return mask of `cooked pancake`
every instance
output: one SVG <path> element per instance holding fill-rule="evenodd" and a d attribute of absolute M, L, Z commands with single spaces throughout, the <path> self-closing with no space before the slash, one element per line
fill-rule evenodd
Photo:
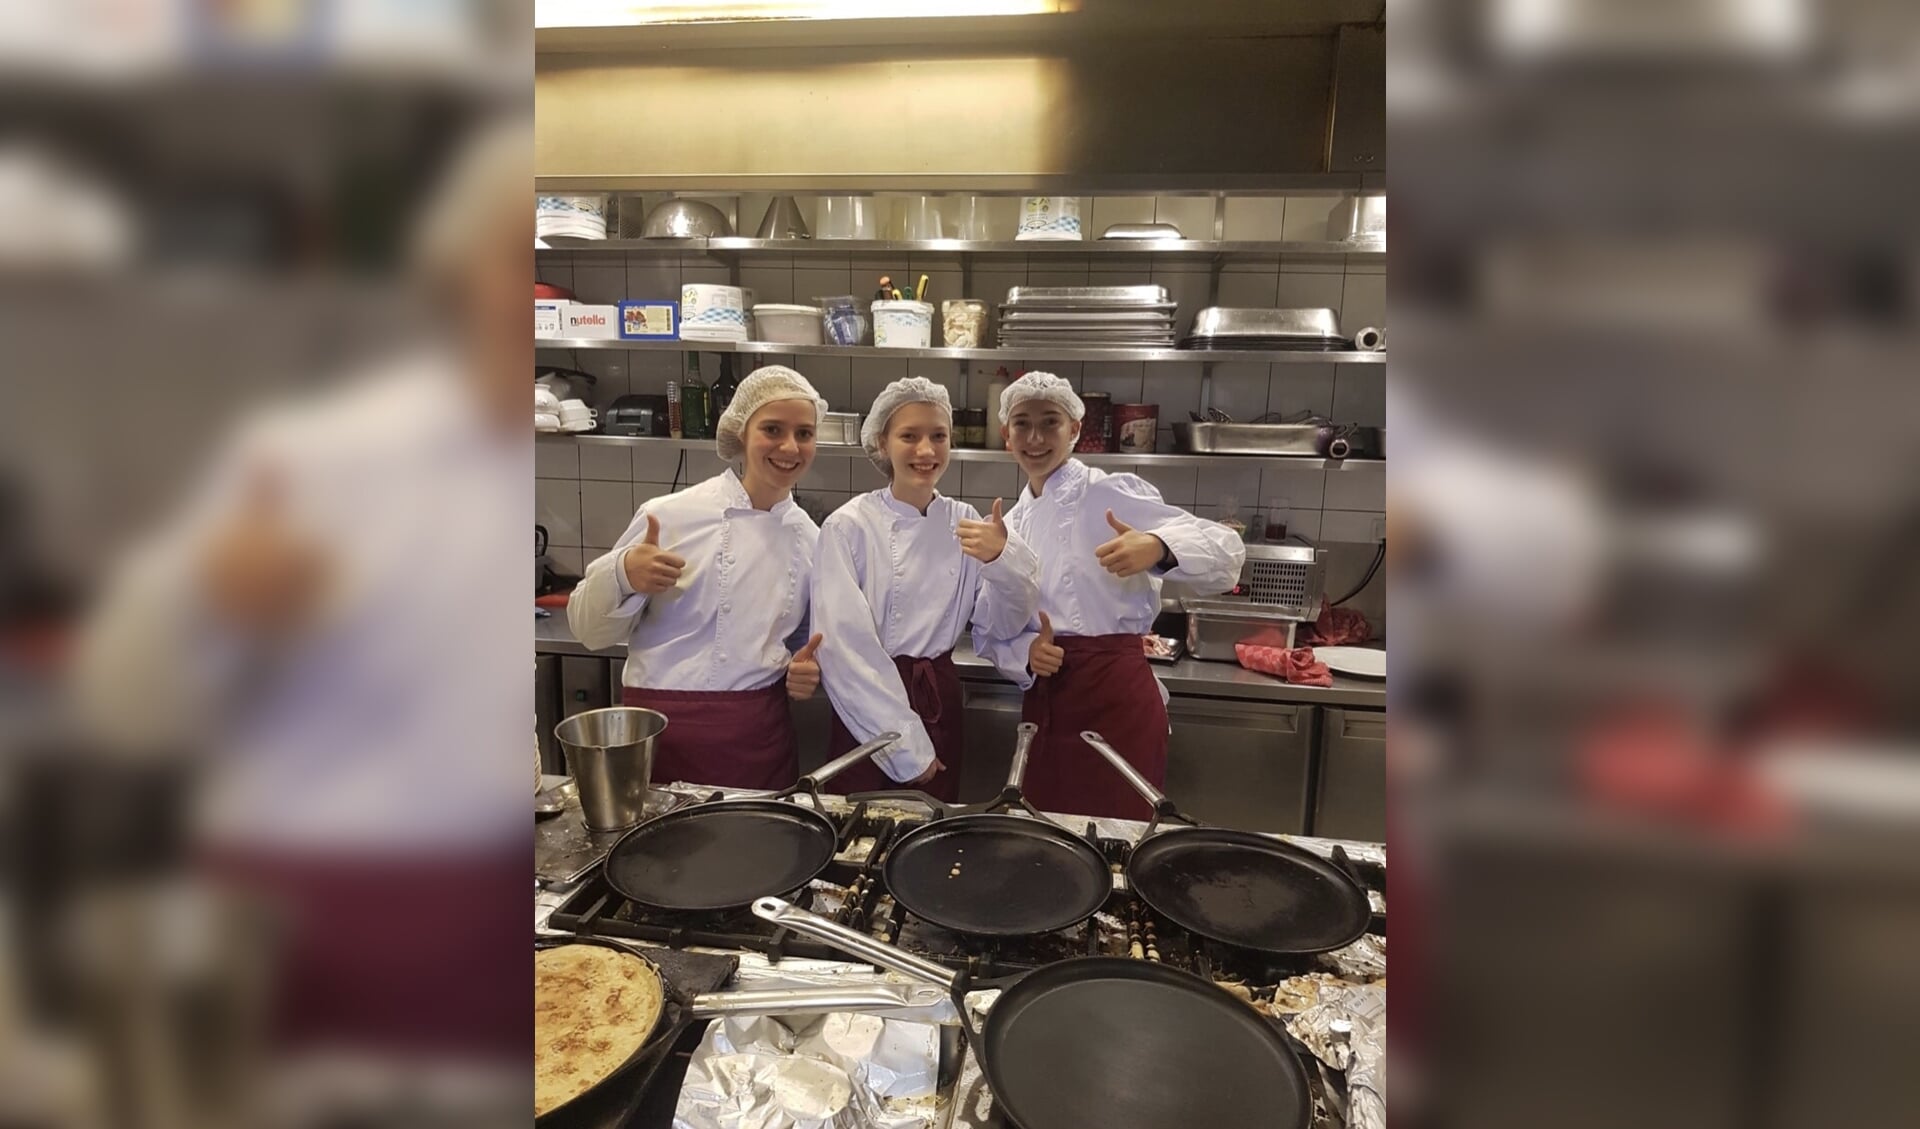
<path fill-rule="evenodd" d="M 535 1020 L 535 1117 L 542 1115 L 581 1094 L 621 1066 L 649 1037 L 662 1008 L 662 986 L 653 968 L 638 958 L 600 945 L 564 945 L 536 951 Z"/>

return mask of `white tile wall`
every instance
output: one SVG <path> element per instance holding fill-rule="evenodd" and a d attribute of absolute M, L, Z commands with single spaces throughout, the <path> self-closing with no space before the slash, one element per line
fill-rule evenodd
<path fill-rule="evenodd" d="M 1215 200 L 1211 197 L 1161 197 L 1156 200 L 1156 221 L 1175 224 L 1186 238 L 1205 240 L 1213 238 L 1213 223 Z"/>
<path fill-rule="evenodd" d="M 636 510 L 631 482 L 581 481 L 580 488 L 583 544 L 609 546 L 615 543 L 630 523 Z"/>
<path fill-rule="evenodd" d="M 1323 509 L 1385 512 L 1385 478 L 1384 467 L 1378 464 L 1366 465 L 1347 465 L 1325 475 L 1326 482 Z"/>
<path fill-rule="evenodd" d="M 1253 422 L 1268 411 L 1271 364 L 1263 363 L 1224 363 L 1213 366 L 1209 407 L 1223 411 L 1237 421 Z"/>
<path fill-rule="evenodd" d="M 1321 512 L 1321 540 L 1364 543 L 1379 541 L 1376 530 L 1380 513 L 1326 509 Z"/>
<path fill-rule="evenodd" d="M 635 449 L 626 446 L 599 444 L 587 444 L 579 446 L 579 461 L 578 478 L 591 481 L 628 483 L 633 480 L 633 457 Z"/>
<path fill-rule="evenodd" d="M 1285 238 L 1283 216 L 1286 199 L 1282 197 L 1229 197 L 1226 203 L 1225 238 L 1231 241 L 1258 240 L 1279 240 Z"/>
<path fill-rule="evenodd" d="M 580 478 L 580 451 L 584 448 L 569 439 L 563 438 L 535 437 L 535 469 L 537 478 Z"/>
<path fill-rule="evenodd" d="M 1386 423 L 1385 365 L 1370 364 L 1360 365 L 1337 365 L 1333 399 L 1332 418 L 1365 426 L 1384 427 Z"/>
<path fill-rule="evenodd" d="M 580 483 L 576 480 L 554 479 L 538 479 L 536 483 L 536 522 L 547 528 L 550 546 L 578 546 L 582 544 L 581 533 Z"/>

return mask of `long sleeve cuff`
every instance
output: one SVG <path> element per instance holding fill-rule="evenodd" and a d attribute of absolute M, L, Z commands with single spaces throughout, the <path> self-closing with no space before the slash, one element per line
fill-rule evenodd
<path fill-rule="evenodd" d="M 936 756 L 932 741 L 923 723 L 916 718 L 902 733 L 902 740 L 885 752 L 875 755 L 872 759 L 895 783 L 904 783 L 917 779 L 934 763 Z"/>

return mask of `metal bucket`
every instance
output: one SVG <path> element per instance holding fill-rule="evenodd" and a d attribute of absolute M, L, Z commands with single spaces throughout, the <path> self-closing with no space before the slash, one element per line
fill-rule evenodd
<path fill-rule="evenodd" d="M 568 768 L 576 783 L 587 827 L 599 831 L 621 830 L 636 825 L 645 817 L 644 804 L 649 790 L 655 742 L 669 722 L 661 713 L 641 708 L 621 706 L 581 712 L 565 719 L 555 727 L 555 736 L 563 748 Z"/>

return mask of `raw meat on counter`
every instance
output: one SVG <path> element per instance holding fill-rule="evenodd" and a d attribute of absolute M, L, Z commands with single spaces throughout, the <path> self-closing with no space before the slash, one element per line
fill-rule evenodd
<path fill-rule="evenodd" d="M 1237 643 L 1234 649 L 1240 665 L 1247 669 L 1280 677 L 1290 684 L 1328 687 L 1332 685 L 1331 671 L 1325 663 L 1317 661 L 1311 647 L 1288 648 L 1245 643 Z"/>
<path fill-rule="evenodd" d="M 1371 637 L 1371 627 L 1363 614 L 1348 608 L 1330 606 L 1323 608 L 1317 619 L 1300 631 L 1300 641 L 1304 646 L 1319 645 L 1331 646 L 1364 643 Z"/>

